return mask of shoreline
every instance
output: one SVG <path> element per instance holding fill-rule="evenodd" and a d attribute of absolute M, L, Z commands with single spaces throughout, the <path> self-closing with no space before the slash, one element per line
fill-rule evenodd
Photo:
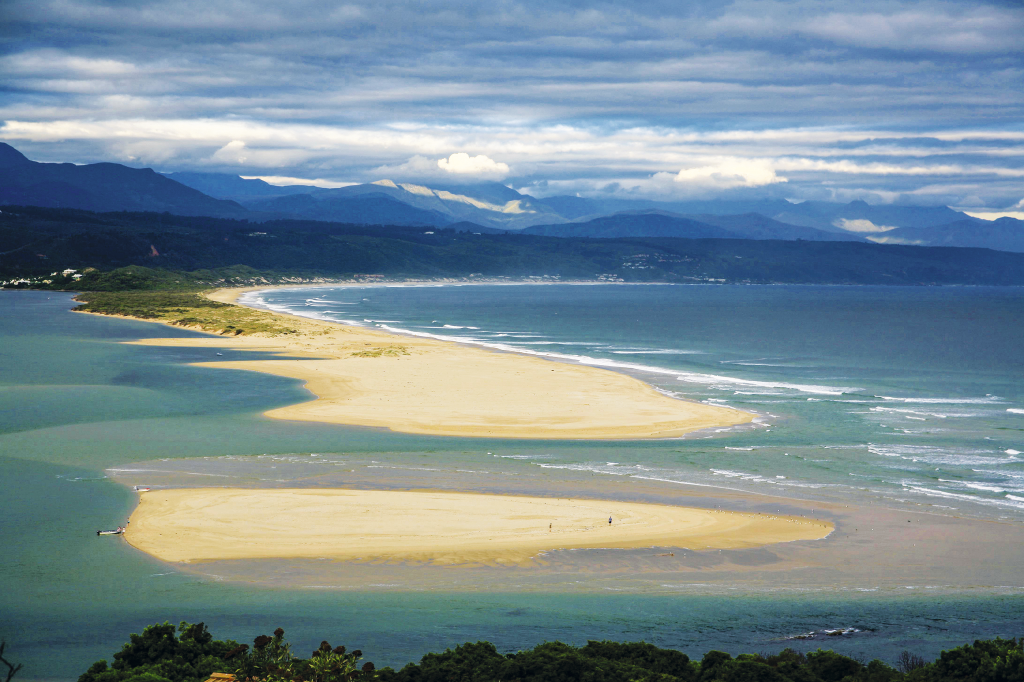
<path fill-rule="evenodd" d="M 131 546 L 164 561 L 185 563 L 246 559 L 329 559 L 338 561 L 415 562 L 442 565 L 530 566 L 541 553 L 559 550 L 664 548 L 695 550 L 750 549 L 779 544 L 827 538 L 836 528 L 832 522 L 805 517 L 597 499 L 560 498 L 437 491 L 400 491 L 292 488 L 277 489 L 195 488 L 142 492 L 125 537 Z"/>
<path fill-rule="evenodd" d="M 317 399 L 265 412 L 271 418 L 387 428 L 399 432 L 426 435 L 528 439 L 603 440 L 674 438 L 698 431 L 727 428 L 750 423 L 758 416 L 752 413 L 675 398 L 630 375 L 609 369 L 568 363 L 443 340 L 402 335 L 260 309 L 236 303 L 242 293 L 277 288 L 262 286 L 220 289 L 204 294 L 207 298 L 287 321 L 293 334 L 140 340 L 136 344 L 271 353 L 267 359 L 196 363 L 211 367 L 257 371 L 299 379 Z M 297 288 L 335 287 L 340 285 L 288 285 Z"/>

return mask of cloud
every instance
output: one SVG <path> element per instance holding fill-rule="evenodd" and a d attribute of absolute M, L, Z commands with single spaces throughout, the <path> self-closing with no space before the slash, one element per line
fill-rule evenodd
<path fill-rule="evenodd" d="M 956 8 L 935 4 L 917 9 L 909 9 L 887 12 L 836 12 L 804 21 L 801 28 L 804 32 L 842 44 L 898 50 L 924 50 L 944 52 L 999 52 L 1014 47 L 1013 34 L 1019 35 L 1024 28 L 1019 12 L 1000 10 L 992 7 Z"/>
<path fill-rule="evenodd" d="M 861 233 L 875 233 L 886 232 L 897 228 L 899 226 L 893 226 L 877 225 L 866 219 L 857 219 L 853 220 L 840 218 L 833 221 L 833 226 L 852 232 Z"/>
<path fill-rule="evenodd" d="M 218 162 L 232 164 L 244 165 L 248 159 L 246 149 L 245 141 L 233 140 L 219 149 L 212 155 L 211 159 Z"/>
<path fill-rule="evenodd" d="M 362 126 L 236 119 L 150 119 L 140 118 L 27 121 L 8 118 L 0 128 L 0 136 L 36 160 L 86 162 L 111 160 L 150 165 L 166 170 L 217 170 L 256 176 L 312 177 L 341 182 L 387 178 L 416 181 L 514 177 L 518 187 L 548 180 L 561 191 L 661 196 L 712 196 L 716 193 L 776 188 L 772 196 L 843 201 L 859 198 L 886 203 L 898 201 L 966 206 L 1007 206 L 1020 199 L 1019 181 L 1024 175 L 1024 139 L 1014 130 L 928 130 L 917 134 L 883 129 L 826 128 L 739 129 L 703 132 L 685 128 L 560 125 L 546 126 L 522 123 L 451 126 L 419 124 Z M 481 150 L 474 157 L 464 152 L 438 160 L 438 151 L 453 148 Z M 477 171 L 458 174 L 451 169 Z"/>
<path fill-rule="evenodd" d="M 345 182 L 339 182 L 322 179 L 311 179 L 283 176 L 239 176 L 245 179 L 258 179 L 275 186 L 291 186 L 295 185 L 308 186 L 313 186 L 323 188 L 337 188 L 354 185 L 359 183 Z"/>
<path fill-rule="evenodd" d="M 388 178 L 421 182 L 499 179 L 546 194 L 560 192 L 630 197 L 767 196 L 782 198 L 949 204 L 993 211 L 1018 201 L 1024 164 L 1024 53 L 1017 48 L 1024 29 L 1024 7 L 1018 2 L 930 0 L 727 0 L 721 3 L 621 3 L 445 1 L 344 0 L 325 13 L 317 0 L 295 0 L 285 8 L 272 0 L 4 0 L 5 40 L 0 60 L 5 88 L 0 104 L 0 136 L 37 160 L 87 162 L 110 160 L 174 170 L 204 170 L 342 182 Z"/>
<path fill-rule="evenodd" d="M 777 183 L 787 182 L 786 178 L 778 176 L 769 162 L 758 159 L 733 158 L 717 159 L 713 164 L 680 170 L 674 179 L 675 182 L 700 187 L 713 187 L 719 189 L 730 189 L 738 187 L 757 187 Z"/>
<path fill-rule="evenodd" d="M 870 241 L 881 244 L 912 245 L 920 245 L 924 244 L 924 241 L 919 239 L 917 240 L 888 236 L 869 236 L 865 237 Z"/>
<path fill-rule="evenodd" d="M 508 164 L 495 161 L 485 155 L 469 156 L 469 154 L 460 152 L 452 154 L 446 159 L 442 158 L 437 161 L 437 167 L 449 173 L 461 175 L 472 175 L 500 179 L 506 177 L 510 171 Z"/>
<path fill-rule="evenodd" d="M 405 162 L 400 164 L 387 165 L 387 164 L 376 167 L 369 171 L 373 176 L 381 178 L 394 178 L 399 180 L 413 178 L 434 178 L 443 175 L 436 160 L 420 155 L 414 155 Z"/>
<path fill-rule="evenodd" d="M 1024 211 L 962 211 L 967 215 L 984 220 L 991 221 L 1006 217 L 1024 221 Z"/>

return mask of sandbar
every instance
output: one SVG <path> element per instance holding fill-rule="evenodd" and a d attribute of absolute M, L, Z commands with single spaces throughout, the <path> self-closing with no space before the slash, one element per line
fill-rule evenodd
<path fill-rule="evenodd" d="M 295 334 L 224 336 L 214 334 L 193 338 L 145 339 L 135 344 L 196 347 L 267 352 L 262 359 L 202 362 L 203 366 L 263 372 L 302 380 L 317 399 L 265 412 L 270 418 L 386 428 L 403 433 L 473 437 L 556 439 L 628 439 L 677 437 L 699 430 L 729 427 L 751 422 L 755 415 L 743 411 L 673 398 L 631 376 L 595 367 L 565 363 L 427 338 L 401 336 L 372 329 L 283 315 Z M 215 300 L 232 303 L 240 290 L 223 290 L 210 295 Z"/>
<path fill-rule="evenodd" d="M 296 558 L 354 561 L 409 561 L 436 564 L 525 565 L 542 552 L 561 549 L 662 547 L 698 550 L 748 548 L 784 542 L 822 539 L 835 529 L 830 522 L 805 517 L 749 513 L 632 502 L 427 491 L 386 491 L 335 489 L 257 489 L 199 488 L 158 490 L 142 494 L 125 536 L 132 546 L 165 561 L 186 563 L 230 559 Z"/>

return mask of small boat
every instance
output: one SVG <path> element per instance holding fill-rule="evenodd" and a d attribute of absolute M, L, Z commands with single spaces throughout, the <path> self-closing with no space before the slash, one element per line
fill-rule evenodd
<path fill-rule="evenodd" d="M 217 352 L 216 355 L 219 356 L 223 356 L 223 354 L 219 352 Z"/>
<path fill-rule="evenodd" d="M 110 530 L 98 530 L 97 533 L 98 536 L 103 535 L 120 535 L 125 532 L 125 528 L 121 527 L 116 528 L 118 529 Z"/>
<path fill-rule="evenodd" d="M 139 492 L 147 492 L 151 490 L 151 488 L 147 486 L 136 485 L 138 486 L 134 486 L 134 491 Z"/>

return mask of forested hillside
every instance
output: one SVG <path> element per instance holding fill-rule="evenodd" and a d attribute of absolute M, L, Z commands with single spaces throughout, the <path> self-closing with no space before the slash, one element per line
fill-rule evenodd
<path fill-rule="evenodd" d="M 356 225 L 307 221 L 276 221 L 258 224 L 235 220 L 148 213 L 96 213 L 58 209 L 6 208 L 0 216 L 0 280 L 8 286 L 79 288 L 60 273 L 70 269 L 79 277 L 89 271 L 108 272 L 131 265 L 181 274 L 238 267 L 273 278 L 286 276 L 342 278 L 366 273 L 394 278 L 533 277 L 613 281 L 886 284 L 916 285 L 929 284 L 1024 285 L 1024 255 L 980 249 L 940 248 L 849 242 L 724 239 L 643 238 L 598 239 L 549 237 L 508 233 L 483 234 L 436 228 Z M 209 279 L 203 274 L 188 277 Z"/>

